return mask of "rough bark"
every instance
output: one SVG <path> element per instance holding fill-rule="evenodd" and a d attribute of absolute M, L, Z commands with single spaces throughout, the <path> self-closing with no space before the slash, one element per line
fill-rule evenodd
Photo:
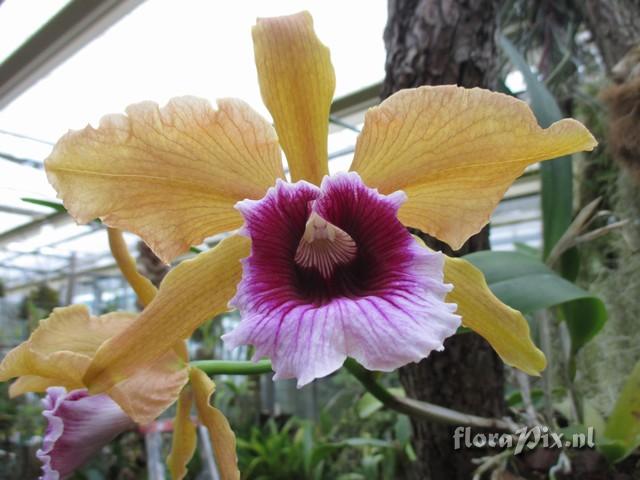
<path fill-rule="evenodd" d="M 496 49 L 494 39 L 496 24 L 496 5 L 494 0 L 389 0 L 389 17 L 384 37 L 387 50 L 386 75 L 382 95 L 383 99 L 400 89 L 423 85 L 456 84 L 467 87 L 494 87 Z M 504 413 L 503 390 L 504 383 L 502 363 L 485 341 L 475 334 L 466 334 L 453 337 L 446 341 L 444 351 L 434 353 L 427 359 L 400 369 L 400 380 L 409 396 L 466 412 L 489 416 L 499 416 Z M 413 420 L 413 443 L 418 459 L 414 474 L 417 479 L 450 480 L 471 478 L 474 467 L 470 459 L 487 453 L 480 450 L 453 450 L 453 427 Z M 456 255 L 488 248 L 488 228 L 471 238 L 459 252 L 453 252 L 444 244 L 422 235 L 431 246 Z"/>
<path fill-rule="evenodd" d="M 480 86 L 493 87 L 496 50 L 494 39 L 496 24 L 495 0 L 389 0 L 389 16 L 384 36 L 387 51 L 386 64 L 386 76 L 383 87 L 382 98 L 386 97 L 400 89 L 423 85 L 456 84 L 468 87 Z"/>
<path fill-rule="evenodd" d="M 138 244 L 138 250 L 139 254 L 138 259 L 138 268 L 141 274 L 150 280 L 157 288 L 171 268 L 159 259 L 153 252 L 146 243 L 140 241 Z"/>
<path fill-rule="evenodd" d="M 137 266 L 140 273 L 145 277 L 149 279 L 154 286 L 159 287 L 163 279 L 169 271 L 170 267 L 159 259 L 153 252 L 147 244 L 142 241 L 140 241 L 137 246 L 139 255 L 137 261 Z M 139 310 L 141 310 L 145 307 L 137 300 L 136 304 Z"/>
<path fill-rule="evenodd" d="M 633 47 L 638 44 L 640 35 L 640 0 L 584 0 L 582 7 L 584 17 L 595 40 L 607 69 L 610 71 L 621 58 Z"/>

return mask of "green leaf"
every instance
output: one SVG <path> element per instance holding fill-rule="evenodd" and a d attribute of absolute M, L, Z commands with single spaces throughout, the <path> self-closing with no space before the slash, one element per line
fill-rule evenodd
<path fill-rule="evenodd" d="M 354 438 L 349 438 L 335 443 L 336 446 L 341 447 L 347 446 L 352 447 L 368 447 L 389 448 L 393 448 L 394 446 L 392 442 L 378 439 L 362 437 L 358 437 Z"/>
<path fill-rule="evenodd" d="M 376 398 L 372 394 L 367 392 L 359 399 L 356 405 L 356 409 L 358 416 L 362 419 L 366 418 L 382 408 L 383 404 Z M 388 389 L 393 395 L 400 396 L 405 396 L 404 390 L 401 388 L 390 388 Z"/>
<path fill-rule="evenodd" d="M 606 308 L 601 300 L 563 278 L 540 261 L 531 256 L 515 252 L 500 252 L 485 251 L 469 254 L 464 257 L 482 271 L 491 290 L 501 301 L 524 314 L 532 313 L 538 310 L 560 305 L 569 313 L 565 318 L 570 335 L 574 354 L 601 330 L 607 319 Z"/>
<path fill-rule="evenodd" d="M 564 156 L 551 161 L 541 162 L 542 203 L 543 221 L 543 257 L 546 258 L 555 244 L 561 237 L 571 223 L 573 212 L 573 185 L 572 162 L 570 156 Z M 531 108 L 541 126 L 545 128 L 564 117 L 552 94 L 533 72 L 524 57 L 504 35 L 500 35 L 499 44 L 514 67 L 520 71 L 526 84 Z M 577 258 L 576 250 L 567 252 L 562 260 L 563 271 L 570 275 L 576 270 Z"/>
<path fill-rule="evenodd" d="M 605 437 L 596 440 L 596 444 L 597 448 L 610 463 L 615 463 L 620 461 L 627 457 L 633 450 L 629 451 L 623 441 L 611 440 Z"/>
<path fill-rule="evenodd" d="M 22 201 L 33 204 L 50 208 L 58 212 L 65 212 L 67 211 L 63 204 L 61 203 L 50 201 L 33 198 L 27 197 L 21 199 Z"/>
<path fill-rule="evenodd" d="M 607 319 L 607 312 L 604 303 L 598 298 L 594 296 L 587 296 L 579 299 L 578 301 L 568 302 L 562 305 L 566 323 L 572 339 L 572 349 L 574 353 L 591 340 L 603 327 Z M 585 293 L 585 291 L 574 286 L 575 287 Z"/>
<path fill-rule="evenodd" d="M 541 258 L 541 253 L 539 249 L 528 245 L 522 242 L 514 242 L 514 246 L 516 251 L 523 254 L 531 256 L 537 259 Z"/>
<path fill-rule="evenodd" d="M 412 429 L 410 420 L 407 415 L 399 415 L 394 426 L 395 439 L 402 445 L 409 443 L 411 438 L 412 433 Z"/>
<path fill-rule="evenodd" d="M 337 480 L 366 480 L 365 476 L 359 473 L 345 473 L 347 474 L 342 474 L 337 477 Z"/>
<path fill-rule="evenodd" d="M 514 408 L 520 408 L 524 405 L 523 398 L 522 394 L 520 390 L 516 390 L 507 395 L 505 399 L 508 406 Z M 540 389 L 531 389 L 531 397 L 534 407 L 538 408 L 542 407 L 544 399 L 544 392 Z"/>
<path fill-rule="evenodd" d="M 50 208 L 60 213 L 67 213 L 67 210 L 62 203 L 51 201 L 44 200 L 28 197 L 24 197 L 20 199 L 25 202 Z M 92 222 L 101 223 L 101 220 L 96 218 Z"/>
<path fill-rule="evenodd" d="M 640 444 L 640 362 L 638 362 L 630 374 L 606 423 L 603 438 L 598 441 L 598 448 L 607 458 L 611 462 L 617 462 L 623 459 L 635 450 Z"/>
<path fill-rule="evenodd" d="M 596 435 L 601 434 L 605 431 L 606 427 L 605 421 L 603 417 L 600 412 L 596 409 L 591 400 L 587 399 L 583 399 L 582 403 L 583 405 L 583 418 L 584 424 L 588 427 L 592 427 Z"/>

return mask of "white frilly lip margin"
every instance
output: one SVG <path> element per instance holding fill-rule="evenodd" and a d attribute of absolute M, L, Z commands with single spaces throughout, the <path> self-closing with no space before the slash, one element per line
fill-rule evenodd
<path fill-rule="evenodd" d="M 37 451 L 36 456 L 42 463 L 42 473 L 40 480 L 58 480 L 66 477 L 83 464 L 119 434 L 136 425 L 108 395 L 103 394 L 92 396 L 84 389 L 68 392 L 62 387 L 49 387 L 42 403 L 44 408 L 43 415 L 48 422 L 41 448 Z"/>

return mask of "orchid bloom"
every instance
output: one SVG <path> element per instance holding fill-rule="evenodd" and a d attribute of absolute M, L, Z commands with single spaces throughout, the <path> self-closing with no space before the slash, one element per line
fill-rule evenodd
<path fill-rule="evenodd" d="M 136 318 L 135 314 L 116 312 L 96 317 L 91 316 L 86 305 L 76 305 L 55 309 L 47 319 L 41 320 L 38 327 L 27 340 L 9 352 L 0 363 L 0 382 L 17 377 L 10 387 L 10 396 L 14 397 L 29 392 L 48 392 L 43 402 L 45 409 L 43 414 L 49 422 L 38 457 L 42 462 L 43 480 L 55 480 L 66 477 L 120 433 L 138 424 L 148 424 L 175 402 L 189 378 L 189 368 L 180 355 L 171 349 L 149 366 L 110 388 L 106 394 L 89 395 L 82 380 L 95 352 L 103 342 L 128 328 Z"/>
<path fill-rule="evenodd" d="M 67 393 L 64 387 L 48 387 L 46 395 L 42 402 L 44 409 L 43 414 L 48 421 L 41 448 L 37 452 L 36 456 L 42 463 L 42 480 L 56 480 L 66 477 L 83 464 L 121 433 L 132 428 L 136 425 L 110 397 L 104 394 L 89 396 L 86 390 L 82 389 Z"/>
<path fill-rule="evenodd" d="M 116 312 L 93 318 L 84 304 L 54 309 L 49 318 L 42 320 L 29 339 L 8 353 L 0 364 L 0 382 L 19 377 L 10 387 L 10 395 L 14 397 L 29 392 L 48 392 L 43 402 L 45 409 L 43 413 L 48 422 L 43 444 L 37 455 L 43 464 L 43 479 L 48 480 L 63 478 L 85 462 L 120 433 L 138 424 L 143 425 L 150 423 L 177 400 L 178 401 L 172 450 L 168 463 L 174 479 L 181 479 L 186 473 L 186 465 L 196 449 L 196 432 L 191 417 L 191 409 L 194 404 L 200 423 L 208 429 L 219 470 L 224 479 L 239 478 L 235 448 L 235 436 L 223 414 L 209 404 L 216 385 L 201 371 L 184 363 L 183 352 L 170 350 L 148 367 L 111 387 L 105 394 L 89 395 L 82 380 L 94 354 L 103 342 L 130 327 L 135 318 L 135 314 Z"/>
<path fill-rule="evenodd" d="M 364 127 L 358 138 L 350 173 L 329 176 L 327 154 L 328 117 L 336 81 L 328 50 L 317 38 L 307 12 L 285 17 L 259 19 L 252 32 L 261 94 L 274 122 L 274 127 L 241 100 L 220 99 L 215 110 L 208 101 L 191 97 L 174 98 L 163 109 L 148 101 L 127 107 L 126 115 L 106 115 L 98 126 L 70 132 L 60 139 L 45 164 L 48 178 L 71 215 L 81 224 L 97 217 L 110 226 L 139 234 L 161 259 L 168 262 L 211 235 L 236 231 L 214 248 L 180 264 L 168 274 L 154 299 L 134 322 L 100 346 L 82 380 L 92 393 L 103 392 L 162 356 L 206 320 L 229 309 L 229 303 L 240 311 L 241 324 L 223 338 L 229 345 L 254 344 L 257 357 L 270 356 L 277 378 L 296 377 L 299 386 L 337 370 L 348 355 L 370 369 L 389 371 L 443 349 L 443 342 L 461 323 L 485 337 L 506 363 L 534 375 L 545 367 L 545 357 L 532 343 L 525 318 L 492 296 L 481 273 L 464 260 L 449 258 L 416 242 L 405 227 L 415 227 L 446 242 L 455 250 L 484 226 L 509 185 L 532 163 L 592 148 L 597 144 L 583 124 L 568 118 L 542 130 L 526 103 L 499 93 L 451 86 L 414 88 L 398 92 L 367 112 Z M 285 152 L 292 183 L 285 181 L 280 149 Z"/>
<path fill-rule="evenodd" d="M 83 305 L 74 305 L 68 307 L 56 308 L 48 318 L 40 321 L 38 328 L 31 334 L 30 338 L 9 352 L 0 363 L 0 382 L 17 377 L 10 387 L 9 394 L 13 397 L 29 392 L 44 392 L 49 387 L 63 387 L 69 390 L 83 389 L 87 387 L 82 380 L 96 352 L 104 342 L 129 328 L 134 322 L 136 314 L 120 312 L 109 313 L 98 317 L 91 316 L 87 307 Z M 188 366 L 174 351 L 168 350 L 152 364 L 113 386 L 106 392 L 134 422 L 145 425 L 149 423 L 175 402 L 181 390 L 189 379 Z"/>

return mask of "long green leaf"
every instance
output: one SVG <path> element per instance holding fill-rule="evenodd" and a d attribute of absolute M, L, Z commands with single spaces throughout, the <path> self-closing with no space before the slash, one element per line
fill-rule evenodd
<path fill-rule="evenodd" d="M 603 438 L 597 441 L 598 449 L 607 457 L 610 462 L 616 462 L 622 460 L 640 446 L 640 362 L 638 362 L 633 369 L 624 386 L 611 414 L 607 420 Z"/>
<path fill-rule="evenodd" d="M 33 204 L 50 208 L 58 212 L 66 212 L 66 209 L 62 203 L 33 198 L 26 197 L 21 199 L 22 201 Z"/>
<path fill-rule="evenodd" d="M 566 230 L 571 223 L 573 211 L 573 185 L 572 162 L 570 156 L 564 156 L 551 161 L 541 162 L 543 233 L 544 238 L 543 255 L 545 259 L 550 251 Z M 524 57 L 505 36 L 501 35 L 499 39 L 499 44 L 514 67 L 520 71 L 526 84 L 531 107 L 540 125 L 545 128 L 564 117 L 552 94 L 532 71 Z M 575 272 L 576 258 L 577 253 L 574 249 L 562 259 L 563 265 L 563 274 L 566 270 L 567 277 L 572 279 Z"/>
<path fill-rule="evenodd" d="M 572 314 L 565 316 L 572 343 L 572 350 L 574 354 L 601 330 L 607 319 L 606 310 L 601 300 L 563 278 L 534 257 L 516 252 L 500 252 L 484 251 L 470 254 L 464 257 L 482 271 L 492 292 L 506 304 L 526 314 L 542 309 L 561 305 Z"/>

